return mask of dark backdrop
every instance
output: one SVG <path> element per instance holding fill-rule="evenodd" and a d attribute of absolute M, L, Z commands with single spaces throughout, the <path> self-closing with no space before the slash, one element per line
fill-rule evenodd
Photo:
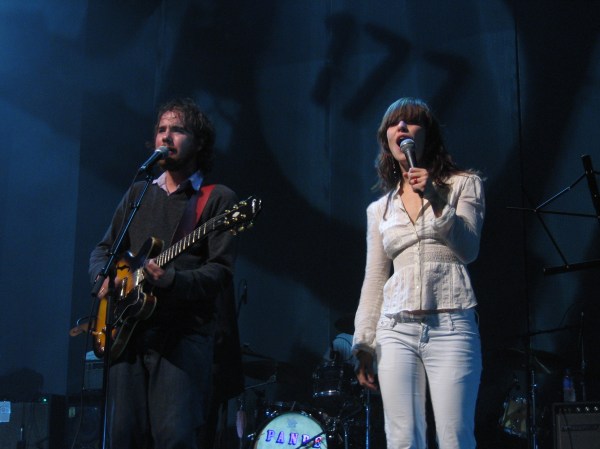
<path fill-rule="evenodd" d="M 598 171 L 600 127 L 595 123 L 600 101 L 599 29 L 600 1 L 568 1 L 329 1 L 90 1 L 77 5 L 54 0 L 34 5 L 9 0 L 0 7 L 1 32 L 0 105 L 5 153 L 1 179 L 0 298 L 0 386 L 4 395 L 43 393 L 72 394 L 80 390 L 84 339 L 67 337 L 69 328 L 90 310 L 87 257 L 108 224 L 115 205 L 148 152 L 156 105 L 174 96 L 192 96 L 216 123 L 218 159 L 213 178 L 234 188 L 240 196 L 261 196 L 265 208 L 253 229 L 239 236 L 240 252 L 237 268 L 238 297 L 246 291 L 239 318 L 243 342 L 255 351 L 292 366 L 297 381 L 267 386 L 265 393 L 271 401 L 309 401 L 312 390 L 311 375 L 339 330 L 335 323 L 355 313 L 364 269 L 366 207 L 375 197 L 375 130 L 387 106 L 401 95 L 426 98 L 442 121 L 449 150 L 460 165 L 480 169 L 486 177 L 487 214 L 479 260 L 470 267 L 479 302 L 484 364 L 478 419 L 479 446 L 491 447 L 506 434 L 497 425 L 514 376 L 525 390 L 527 382 L 521 359 L 509 350 L 532 344 L 551 369 L 537 373 L 540 420 L 547 421 L 551 404 L 560 399 L 560 379 L 564 368 L 580 369 L 585 348 L 587 400 L 599 400 L 600 355 L 595 340 L 595 324 L 600 316 L 597 268 L 547 276 L 542 269 L 600 258 L 599 227 L 585 179 L 576 184 L 583 172 L 581 155 L 589 154 Z M 568 186 L 573 186 L 545 209 L 589 214 L 585 217 L 526 212 L 509 207 L 534 208 Z M 505 445 L 523 441 L 510 436 Z M 248 387 L 260 381 L 248 377 Z"/>

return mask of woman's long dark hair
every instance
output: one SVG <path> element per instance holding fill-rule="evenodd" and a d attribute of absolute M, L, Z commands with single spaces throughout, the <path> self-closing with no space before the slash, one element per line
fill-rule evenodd
<path fill-rule="evenodd" d="M 417 124 L 424 128 L 426 132 L 425 146 L 423 156 L 419 162 L 420 166 L 428 170 L 437 185 L 444 185 L 451 175 L 462 171 L 452 160 L 450 154 L 446 151 L 441 132 L 440 124 L 428 105 L 422 99 L 406 97 L 397 100 L 389 106 L 383 117 L 377 132 L 377 139 L 379 143 L 380 149 L 376 162 L 376 167 L 379 179 L 374 188 L 386 192 L 394 190 L 402 180 L 401 171 L 398 163 L 393 157 L 388 144 L 387 135 L 387 129 L 402 120 L 410 124 Z"/>

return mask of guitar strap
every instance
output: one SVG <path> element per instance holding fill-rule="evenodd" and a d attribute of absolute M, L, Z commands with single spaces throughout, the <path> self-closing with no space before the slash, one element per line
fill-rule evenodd
<path fill-rule="evenodd" d="M 210 185 L 203 186 L 191 196 L 171 242 L 174 243 L 192 232 L 198 223 L 207 202 L 216 184 L 208 184 Z"/>

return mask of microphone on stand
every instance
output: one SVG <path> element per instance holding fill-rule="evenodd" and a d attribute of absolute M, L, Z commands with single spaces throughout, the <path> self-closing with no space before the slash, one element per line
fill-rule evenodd
<path fill-rule="evenodd" d="M 153 154 L 141 165 L 138 171 L 140 173 L 146 171 L 152 167 L 156 162 L 167 157 L 169 153 L 169 149 L 165 146 L 161 146 L 155 150 Z"/>

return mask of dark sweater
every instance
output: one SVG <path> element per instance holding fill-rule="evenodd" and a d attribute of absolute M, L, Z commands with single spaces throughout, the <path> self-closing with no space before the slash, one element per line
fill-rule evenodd
<path fill-rule="evenodd" d="M 228 231 L 213 231 L 208 233 L 202 241 L 195 244 L 172 261 L 176 270 L 174 283 L 167 289 L 154 288 L 153 293 L 157 298 L 157 307 L 150 318 L 138 324 L 138 333 L 147 328 L 162 329 L 180 333 L 199 332 L 204 333 L 208 331 L 206 325 L 214 320 L 215 308 L 215 299 L 232 284 L 235 255 L 234 238 Z M 171 241 L 193 190 L 174 193 L 170 195 L 153 183 L 148 189 L 123 243 L 123 250 L 137 255 L 145 243 L 152 237 L 163 240 L 165 250 L 175 242 Z M 111 247 L 119 232 L 122 222 L 128 218 L 131 205 L 134 204 L 143 186 L 143 182 L 138 182 L 124 196 L 117 208 L 110 226 L 105 235 L 91 253 L 89 273 L 93 281 L 106 262 Z M 233 191 L 222 185 L 216 185 L 210 196 L 200 219 L 200 224 L 234 206 L 237 199 Z"/>

